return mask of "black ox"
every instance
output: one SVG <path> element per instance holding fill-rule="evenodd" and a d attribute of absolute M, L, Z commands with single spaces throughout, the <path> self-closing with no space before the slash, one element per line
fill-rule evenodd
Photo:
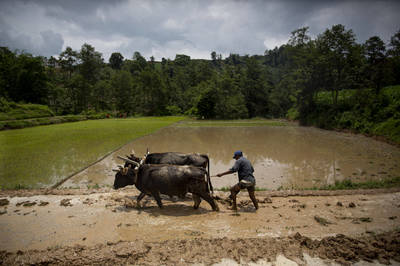
<path fill-rule="evenodd" d="M 176 152 L 152 153 L 147 152 L 145 156 L 141 160 L 141 158 L 135 156 L 133 150 L 131 155 L 127 156 L 128 158 L 141 164 L 159 164 L 182 165 L 190 165 L 200 167 L 207 169 L 207 182 L 210 190 L 213 192 L 213 188 L 211 183 L 210 174 L 210 168 L 209 157 L 204 154 L 196 154 L 198 153 L 187 154 Z M 129 162 L 125 162 L 125 166 L 129 166 Z"/>
<path fill-rule="evenodd" d="M 198 208 L 202 199 L 206 200 L 215 212 L 219 210 L 218 206 L 210 194 L 205 177 L 207 176 L 207 172 L 204 168 L 193 166 L 168 165 L 162 164 L 157 165 L 149 164 L 145 164 L 141 165 L 138 163 L 130 161 L 130 165 L 118 171 L 115 176 L 114 185 L 114 190 L 129 185 L 135 185 L 137 189 L 141 192 L 137 199 L 138 207 L 145 195 L 152 195 L 155 199 L 159 207 L 162 208 L 162 204 L 160 194 L 184 198 L 187 192 L 192 193 L 194 204 L 194 209 Z"/>

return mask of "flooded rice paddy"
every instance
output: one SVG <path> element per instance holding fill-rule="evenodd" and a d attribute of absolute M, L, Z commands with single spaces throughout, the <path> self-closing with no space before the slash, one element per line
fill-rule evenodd
<path fill-rule="evenodd" d="M 142 156 L 148 147 L 151 152 L 161 152 L 174 151 L 188 153 L 201 153 L 208 154 L 210 161 L 211 176 L 227 170 L 235 163 L 231 156 L 235 150 L 242 150 L 244 154 L 254 165 L 257 187 L 268 189 L 291 188 L 308 188 L 326 186 L 345 179 L 350 179 L 355 182 L 378 180 L 400 176 L 400 148 L 362 136 L 322 130 L 314 128 L 293 126 L 230 127 L 184 127 L 172 126 L 136 140 L 126 145 L 119 150 L 65 182 L 62 187 L 84 187 L 112 185 L 114 178 L 113 168 L 122 163 L 116 156 L 124 156 L 134 150 L 136 154 Z M 220 178 L 212 177 L 213 187 L 220 188 L 233 185 L 237 180 L 237 175 L 228 175 Z"/>

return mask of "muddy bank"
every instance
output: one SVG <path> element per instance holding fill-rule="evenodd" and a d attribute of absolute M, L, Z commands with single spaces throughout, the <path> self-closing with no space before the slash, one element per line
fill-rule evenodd
<path fill-rule="evenodd" d="M 282 254 L 286 257 L 299 264 L 304 264 L 306 254 L 311 256 L 345 265 L 349 265 L 359 261 L 376 262 L 383 264 L 388 264 L 392 261 L 400 262 L 400 232 L 390 232 L 373 236 L 355 238 L 342 235 L 331 237 L 326 237 L 320 240 L 313 240 L 298 233 L 290 237 L 280 238 L 265 237 L 261 238 L 244 238 L 232 239 L 226 238 L 212 239 L 170 240 L 159 242 L 147 242 L 143 241 L 127 242 L 109 242 L 91 247 L 79 245 L 72 247 L 55 247 L 40 251 L 35 250 L 12 252 L 0 251 L 0 264 L 7 265 L 30 265 L 34 264 L 49 265 L 116 265 L 128 264 L 143 265 L 183 265 L 199 263 L 206 265 L 217 263 L 224 259 L 230 259 L 240 263 L 264 261 L 268 262 L 275 261 L 278 255 Z"/>

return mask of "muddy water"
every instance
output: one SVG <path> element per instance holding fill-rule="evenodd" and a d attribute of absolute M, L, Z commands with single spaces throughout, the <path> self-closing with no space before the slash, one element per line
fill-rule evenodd
<path fill-rule="evenodd" d="M 400 175 L 400 149 L 396 147 L 363 136 L 340 133 L 311 128 L 293 126 L 269 127 L 171 127 L 165 128 L 153 134 L 139 139 L 125 146 L 110 156 L 64 183 L 63 187 L 83 187 L 97 185 L 112 185 L 114 176 L 111 169 L 122 163 L 116 156 L 128 154 L 133 150 L 139 155 L 143 155 L 148 147 L 151 152 L 178 151 L 188 153 L 195 152 L 208 154 L 210 159 L 211 175 L 228 170 L 234 163 L 232 156 L 234 151 L 240 149 L 253 164 L 258 187 L 270 189 L 287 188 L 306 188 L 323 186 L 345 179 L 356 181 L 380 180 Z M 214 187 L 220 188 L 234 184 L 237 180 L 237 175 L 228 175 L 221 178 L 216 177 L 212 179 Z"/>

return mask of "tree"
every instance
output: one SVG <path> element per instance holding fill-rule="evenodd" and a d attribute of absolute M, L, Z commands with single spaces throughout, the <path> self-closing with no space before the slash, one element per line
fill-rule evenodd
<path fill-rule="evenodd" d="M 207 119 L 215 118 L 216 116 L 216 112 L 215 107 L 217 103 L 217 92 L 215 88 L 213 87 L 209 87 L 202 91 L 200 95 L 199 100 L 196 105 L 197 109 L 197 113 L 200 118 Z"/>
<path fill-rule="evenodd" d="M 109 60 L 109 65 L 110 63 L 111 68 L 116 69 L 121 69 L 123 62 L 124 57 L 119 52 L 115 52 L 113 53 L 112 53 Z"/>
<path fill-rule="evenodd" d="M 310 42 L 311 41 L 311 37 L 308 35 L 309 27 L 303 27 L 291 32 L 291 37 L 288 43 L 292 46 L 303 46 Z"/>
<path fill-rule="evenodd" d="M 167 104 L 163 86 L 162 81 L 158 72 L 150 68 L 147 68 L 141 72 L 137 78 L 136 82 L 137 82 L 136 98 L 136 102 L 138 105 L 138 110 L 141 114 L 146 115 L 161 115 L 165 112 L 165 108 Z"/>
<path fill-rule="evenodd" d="M 389 61 L 389 67 L 392 77 L 392 84 L 400 84 L 400 30 L 398 30 L 391 38 L 389 46 L 390 48 L 387 53 Z"/>
<path fill-rule="evenodd" d="M 369 78 L 374 84 L 376 89 L 376 93 L 378 94 L 382 86 L 383 81 L 384 77 L 384 66 L 386 57 L 385 53 L 386 49 L 384 42 L 377 36 L 373 36 L 366 41 L 364 45 L 367 58 L 368 62 L 368 74 Z"/>
<path fill-rule="evenodd" d="M 0 99 L 1 97 L 8 98 L 12 96 L 10 95 L 9 95 L 11 91 L 15 85 L 17 76 L 16 75 L 16 55 L 12 52 L 6 47 L 0 47 Z"/>
<path fill-rule="evenodd" d="M 244 95 L 246 105 L 248 112 L 249 117 L 262 116 L 266 116 L 268 113 L 268 94 L 267 87 L 268 81 L 267 83 L 262 74 L 262 68 L 260 64 L 256 59 L 252 57 L 247 57 L 245 62 L 246 68 L 244 74 L 241 78 L 241 90 L 243 97 Z"/>
<path fill-rule="evenodd" d="M 71 78 L 73 72 L 77 63 L 78 59 L 78 53 L 75 51 L 70 47 L 66 47 L 66 50 L 62 52 L 59 56 L 59 62 L 62 69 L 68 74 L 68 78 Z"/>
<path fill-rule="evenodd" d="M 46 73 L 43 60 L 39 57 L 34 57 L 29 54 L 20 54 L 16 59 L 14 71 L 15 71 L 14 76 L 13 84 L 10 88 L 9 93 L 10 98 L 16 101 L 21 101 L 33 103 L 38 103 L 43 104 L 47 103 L 48 86 L 47 83 L 48 78 Z"/>
<path fill-rule="evenodd" d="M 217 56 L 215 51 L 214 50 L 211 54 L 211 59 L 213 63 L 215 63 L 217 59 Z"/>
<path fill-rule="evenodd" d="M 150 67 L 153 69 L 155 69 L 155 60 L 154 56 L 151 56 L 150 59 Z"/>
<path fill-rule="evenodd" d="M 392 47 L 389 50 L 389 55 L 392 56 L 396 57 L 400 57 L 400 28 L 391 38 L 389 46 Z"/>
<path fill-rule="evenodd" d="M 139 53 L 141 52 L 135 51 L 133 56 L 133 60 L 137 63 L 138 67 L 138 70 L 143 70 L 147 66 L 147 62 L 145 58 Z"/>
<path fill-rule="evenodd" d="M 128 71 L 122 70 L 117 72 L 112 76 L 111 81 L 111 85 L 114 89 L 114 97 L 115 101 L 116 109 L 127 114 L 134 114 L 137 109 L 137 105 L 134 101 L 135 92 L 134 94 L 133 80 L 131 75 Z"/>
<path fill-rule="evenodd" d="M 101 68 L 103 63 L 103 59 L 101 53 L 97 52 L 94 47 L 89 44 L 85 43 L 86 44 L 83 44 L 80 51 L 78 55 L 79 60 L 80 59 L 81 63 L 79 67 L 80 72 L 85 79 L 90 83 L 93 84 L 97 81 L 97 77 L 100 69 Z"/>
<path fill-rule="evenodd" d="M 336 105 L 339 91 L 346 88 L 349 84 L 346 82 L 352 82 L 348 78 L 349 68 L 348 59 L 351 54 L 352 49 L 355 45 L 355 36 L 352 30 L 346 30 L 344 26 L 340 24 L 332 26 L 332 29 L 327 29 L 324 33 L 318 36 L 317 44 L 321 55 L 320 60 L 327 63 L 323 66 L 326 71 L 324 83 L 325 89 L 332 91 L 333 104 Z"/>
<path fill-rule="evenodd" d="M 174 61 L 176 65 L 181 66 L 183 67 L 188 65 L 190 62 L 190 56 L 189 56 L 182 54 L 176 54 L 175 60 Z"/>

